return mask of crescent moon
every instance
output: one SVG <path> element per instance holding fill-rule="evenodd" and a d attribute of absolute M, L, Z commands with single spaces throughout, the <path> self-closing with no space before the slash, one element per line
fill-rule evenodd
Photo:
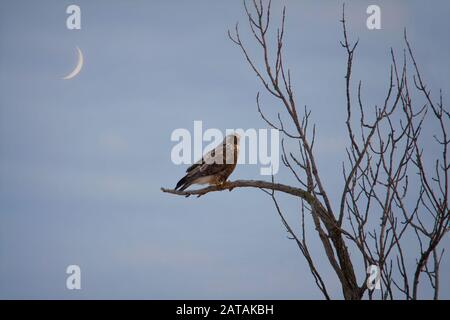
<path fill-rule="evenodd" d="M 67 80 L 71 79 L 77 75 L 78 75 L 82 68 L 83 64 L 84 61 L 82 52 L 78 46 L 77 47 L 78 57 L 78 61 L 76 66 L 73 71 L 66 76 L 61 79 Z"/>

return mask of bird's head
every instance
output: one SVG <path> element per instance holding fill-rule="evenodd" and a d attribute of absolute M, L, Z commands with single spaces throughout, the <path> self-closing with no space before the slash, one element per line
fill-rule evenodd
<path fill-rule="evenodd" d="M 233 144 L 237 146 L 239 145 L 240 139 L 240 135 L 237 133 L 233 133 L 231 134 L 226 136 L 225 139 L 225 143 L 228 144 Z"/>

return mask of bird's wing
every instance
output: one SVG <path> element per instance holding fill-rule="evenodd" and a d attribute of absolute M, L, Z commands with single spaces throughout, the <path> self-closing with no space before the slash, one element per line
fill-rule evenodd
<path fill-rule="evenodd" d="M 234 144 L 227 143 L 223 143 L 203 156 L 201 160 L 198 161 L 187 169 L 187 177 L 199 177 L 212 175 L 216 174 L 220 172 L 224 169 L 227 164 L 234 164 L 234 152 L 236 152 Z"/>
<path fill-rule="evenodd" d="M 234 145 L 227 143 L 223 143 L 218 146 L 207 153 L 198 161 L 194 163 L 194 164 L 187 168 L 186 172 L 188 173 L 201 166 L 205 164 L 221 164 L 230 163 L 228 164 L 234 163 L 230 160 L 233 159 Z M 224 154 L 225 151 L 225 156 Z"/>

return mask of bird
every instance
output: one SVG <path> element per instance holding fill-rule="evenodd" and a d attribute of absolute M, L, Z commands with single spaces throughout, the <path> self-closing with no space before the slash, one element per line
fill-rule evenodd
<path fill-rule="evenodd" d="M 177 182 L 175 190 L 183 191 L 193 184 L 207 184 L 217 186 L 223 185 L 234 170 L 236 166 L 239 153 L 239 148 L 240 136 L 236 133 L 227 135 L 217 147 L 207 153 L 198 161 L 189 167 L 186 171 L 186 175 Z"/>

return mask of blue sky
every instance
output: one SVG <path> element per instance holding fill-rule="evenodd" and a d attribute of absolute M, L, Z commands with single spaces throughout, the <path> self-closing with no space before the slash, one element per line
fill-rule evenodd
<path fill-rule="evenodd" d="M 270 199 L 259 190 L 240 190 L 187 199 L 161 193 L 159 187 L 172 187 L 183 174 L 185 166 L 174 166 L 170 159 L 172 131 L 177 128 L 193 129 L 193 120 L 202 120 L 205 128 L 266 128 L 255 107 L 256 92 L 262 89 L 238 50 L 227 38 L 227 30 L 240 20 L 244 39 L 250 40 L 241 1 L 52 1 L 1 1 L 0 6 L 0 298 L 192 298 L 322 298 L 294 242 L 289 241 Z M 341 163 L 345 156 L 344 95 L 345 53 L 339 45 L 341 1 L 274 1 L 274 15 L 279 13 L 280 3 L 286 3 L 288 13 L 286 46 L 287 62 L 291 68 L 299 106 L 307 104 L 317 125 L 317 156 L 325 185 L 332 197 L 337 197 L 342 186 Z M 450 84 L 449 2 L 445 1 L 347 1 L 348 28 L 352 39 L 360 38 L 360 46 L 355 58 L 354 79 L 363 79 L 368 103 L 379 103 L 386 89 L 390 46 L 401 53 L 403 28 L 407 27 L 417 58 L 431 87 L 449 92 Z M 335 297 L 340 297 L 339 283 L 329 268 L 320 245 L 316 240 L 311 247 Z M 71 264 L 80 265 L 82 272 L 82 291 L 70 291 L 65 288 L 65 268 Z M 369 4 L 379 4 L 382 10 L 382 30 L 369 31 L 366 27 L 366 9 Z M 82 8 L 82 30 L 66 29 L 66 7 L 73 2 Z M 234 171 L 232 179 L 261 179 L 258 165 L 241 165 Z M 61 80 L 76 64 L 76 45 L 83 51 L 85 61 L 81 74 L 69 81 Z M 449 257 L 442 265 L 442 298 L 450 298 Z M 281 197 L 291 220 L 296 222 L 298 202 Z M 263 95 L 263 108 L 274 111 L 275 101 Z M 276 178 L 287 183 L 294 182 L 287 172 L 280 172 Z M 448 236 L 443 242 L 448 247 Z"/>

